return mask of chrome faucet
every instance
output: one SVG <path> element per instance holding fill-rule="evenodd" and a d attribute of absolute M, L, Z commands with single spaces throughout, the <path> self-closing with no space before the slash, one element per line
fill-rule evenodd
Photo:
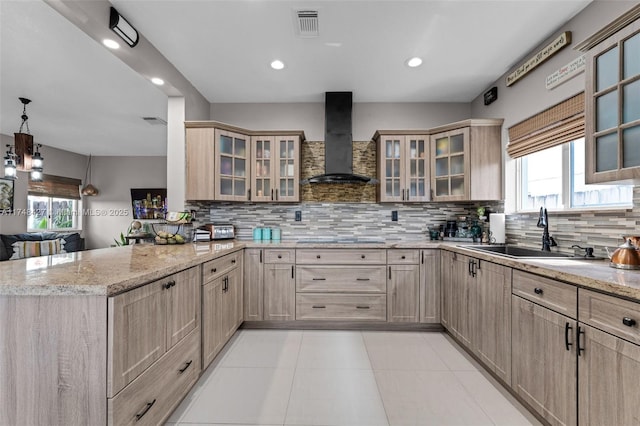
<path fill-rule="evenodd" d="M 542 243 L 542 251 L 550 251 L 550 247 L 557 246 L 556 241 L 549 235 L 548 226 L 548 214 L 546 208 L 541 207 L 537 224 L 537 228 L 543 228 Z"/>

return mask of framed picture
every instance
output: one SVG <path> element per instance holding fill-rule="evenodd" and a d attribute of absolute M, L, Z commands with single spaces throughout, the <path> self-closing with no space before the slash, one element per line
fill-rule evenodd
<path fill-rule="evenodd" d="M 6 179 L 0 178 L 0 214 L 12 214 L 14 209 L 14 181 L 10 179 Z"/>

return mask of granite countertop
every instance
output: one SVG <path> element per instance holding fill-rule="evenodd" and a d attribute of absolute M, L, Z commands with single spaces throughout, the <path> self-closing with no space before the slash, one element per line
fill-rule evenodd
<path fill-rule="evenodd" d="M 546 259 L 515 259 L 465 248 L 463 243 L 422 240 L 355 241 L 351 240 L 325 240 L 312 241 L 275 241 L 265 242 L 246 240 L 227 241 L 167 246 L 144 244 L 63 254 L 0 262 L 0 295 L 100 295 L 111 296 L 154 280 L 244 248 L 302 249 L 309 248 L 407 249 L 444 249 L 580 286 L 640 301 L 640 271 L 630 271 L 611 268 L 608 260 Z"/>
<path fill-rule="evenodd" d="M 127 246 L 92 250 L 63 254 L 0 262 L 0 295 L 100 295 L 111 296 L 171 274 L 244 248 L 244 244 L 238 242 L 206 243 L 175 245 L 136 244 Z"/>

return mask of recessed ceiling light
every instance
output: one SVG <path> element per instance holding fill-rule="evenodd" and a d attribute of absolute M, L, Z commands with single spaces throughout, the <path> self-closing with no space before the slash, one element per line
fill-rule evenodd
<path fill-rule="evenodd" d="M 111 49 L 117 49 L 121 46 L 117 42 L 111 39 L 104 39 L 103 42 L 103 44 L 107 47 Z"/>
<path fill-rule="evenodd" d="M 283 62 L 279 60 L 273 60 L 270 65 L 273 69 L 278 70 L 280 70 L 284 68 L 285 66 Z"/>
<path fill-rule="evenodd" d="M 160 85 L 158 86 L 164 85 L 164 80 L 160 78 L 154 77 L 152 79 L 151 77 L 151 82 L 156 85 Z"/>
<path fill-rule="evenodd" d="M 422 59 L 418 57 L 412 57 L 406 61 L 406 65 L 413 68 L 416 67 L 420 66 L 422 63 Z"/>

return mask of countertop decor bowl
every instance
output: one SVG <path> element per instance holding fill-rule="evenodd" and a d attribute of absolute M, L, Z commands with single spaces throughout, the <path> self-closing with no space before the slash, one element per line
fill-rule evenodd
<path fill-rule="evenodd" d="M 151 224 L 152 229 L 155 236 L 154 244 L 162 245 L 183 244 L 191 241 L 192 235 L 192 224 L 176 224 L 165 222 Z"/>

